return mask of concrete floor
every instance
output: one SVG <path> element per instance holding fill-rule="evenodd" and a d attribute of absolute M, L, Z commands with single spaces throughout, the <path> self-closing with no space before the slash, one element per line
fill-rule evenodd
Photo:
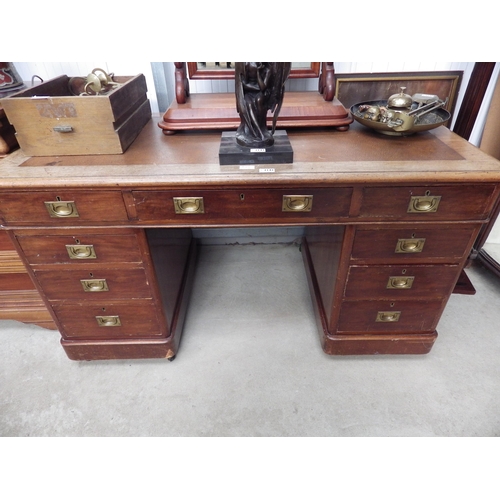
<path fill-rule="evenodd" d="M 0 436 L 500 436 L 500 281 L 482 267 L 472 267 L 468 273 L 478 292 L 473 296 L 453 295 L 438 327 L 439 336 L 430 354 L 422 356 L 329 357 L 320 348 L 302 261 L 297 245 L 231 245 L 202 247 L 180 352 L 174 362 L 162 360 L 70 362 L 59 344 L 59 333 L 10 321 L 0 321 Z"/>

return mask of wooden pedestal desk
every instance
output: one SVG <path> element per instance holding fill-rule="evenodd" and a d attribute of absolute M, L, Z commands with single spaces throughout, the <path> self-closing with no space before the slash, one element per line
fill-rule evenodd
<path fill-rule="evenodd" d="M 166 137 L 157 126 L 159 118 L 154 117 L 124 155 L 45 157 L 27 157 L 19 150 L 0 161 L 0 217 L 3 230 L 8 232 L 61 333 L 63 347 L 71 360 L 151 358 L 172 358 L 177 354 L 196 260 L 196 243 L 192 237 L 193 227 L 298 226 L 305 228 L 302 249 L 323 349 L 327 354 L 420 354 L 429 352 L 436 338 L 438 322 L 478 234 L 496 207 L 500 184 L 500 163 L 443 127 L 411 137 L 388 137 L 353 124 L 348 132 L 315 129 L 288 131 L 294 154 L 294 164 L 270 165 L 219 166 L 220 132 L 188 132 Z"/>

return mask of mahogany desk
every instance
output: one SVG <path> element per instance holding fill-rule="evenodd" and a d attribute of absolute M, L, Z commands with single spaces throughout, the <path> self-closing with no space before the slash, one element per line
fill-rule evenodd
<path fill-rule="evenodd" d="M 219 132 L 196 132 L 165 136 L 158 127 L 155 116 L 124 155 L 28 158 L 19 150 L 0 161 L 0 227 L 8 232 L 62 335 L 62 345 L 70 359 L 79 360 L 174 357 L 177 353 L 194 270 L 196 250 L 192 227 L 304 226 L 302 248 L 322 346 L 327 354 L 426 354 L 435 342 L 437 325 L 481 227 L 489 220 L 499 196 L 500 163 L 443 127 L 411 137 L 391 137 L 379 135 L 354 123 L 346 133 L 329 130 L 288 131 L 294 154 L 294 164 L 246 167 L 218 165 Z"/>

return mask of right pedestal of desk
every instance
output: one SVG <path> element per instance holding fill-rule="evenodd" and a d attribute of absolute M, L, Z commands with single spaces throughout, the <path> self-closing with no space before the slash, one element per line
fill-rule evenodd
<path fill-rule="evenodd" d="M 424 354 L 429 352 L 437 336 L 436 327 L 481 227 L 481 219 L 487 217 L 495 191 L 495 185 L 468 185 L 376 188 L 372 187 L 359 188 L 354 195 L 359 201 L 354 219 L 359 221 L 355 224 L 332 226 L 311 226 L 306 229 L 302 251 L 315 310 L 322 346 L 326 354 L 339 355 L 378 354 Z"/>

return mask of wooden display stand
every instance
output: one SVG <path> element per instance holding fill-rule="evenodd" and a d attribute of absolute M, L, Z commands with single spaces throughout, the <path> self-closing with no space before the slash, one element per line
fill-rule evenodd
<path fill-rule="evenodd" d="M 186 63 L 175 63 L 176 100 L 170 106 L 163 116 L 163 120 L 158 124 L 165 134 L 169 135 L 184 130 L 236 130 L 240 123 L 240 118 L 236 110 L 236 102 L 234 93 L 219 93 L 197 94 L 190 95 L 189 88 L 189 82 L 186 72 Z M 341 131 L 346 131 L 353 120 L 350 114 L 334 96 L 335 83 L 333 63 L 322 63 L 322 70 L 319 80 L 319 92 L 287 92 L 279 115 L 277 128 L 306 127 L 332 127 Z"/>

